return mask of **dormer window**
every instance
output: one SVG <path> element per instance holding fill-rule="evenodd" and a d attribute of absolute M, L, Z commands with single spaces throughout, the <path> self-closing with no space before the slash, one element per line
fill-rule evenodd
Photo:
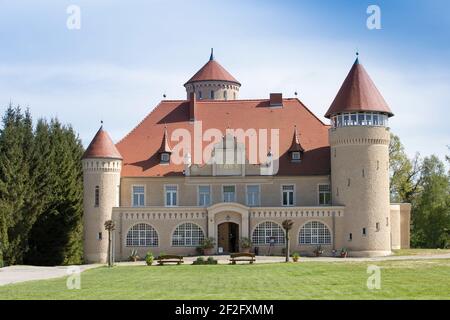
<path fill-rule="evenodd" d="M 298 134 L 296 126 L 294 129 L 294 133 L 292 141 L 291 146 L 288 151 L 290 155 L 291 159 L 291 162 L 300 162 L 302 158 L 302 153 L 303 155 L 304 150 L 301 145 L 299 139 Z"/>
<path fill-rule="evenodd" d="M 160 157 L 161 156 L 160 162 L 164 164 L 166 164 L 167 162 L 167 165 L 170 161 L 170 154 L 168 153 L 161 153 Z"/>
<path fill-rule="evenodd" d="M 160 164 L 169 164 L 170 160 L 170 156 L 172 152 L 168 142 L 168 139 L 167 126 L 164 131 L 163 137 L 160 149 L 158 151 L 160 158 Z"/>
<path fill-rule="evenodd" d="M 299 152 L 292 152 L 292 159 L 290 160 L 295 161 L 300 161 L 301 159 L 301 153 Z"/>

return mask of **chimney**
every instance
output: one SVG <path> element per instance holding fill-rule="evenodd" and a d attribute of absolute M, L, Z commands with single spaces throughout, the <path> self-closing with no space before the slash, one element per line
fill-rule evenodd
<path fill-rule="evenodd" d="M 283 102 L 282 93 L 270 93 L 270 99 L 269 106 L 272 107 L 281 107 L 283 106 Z"/>
<path fill-rule="evenodd" d="M 195 117 L 196 101 L 196 96 L 195 92 L 191 92 L 190 94 L 189 107 L 189 117 L 190 121 L 195 121 Z"/>

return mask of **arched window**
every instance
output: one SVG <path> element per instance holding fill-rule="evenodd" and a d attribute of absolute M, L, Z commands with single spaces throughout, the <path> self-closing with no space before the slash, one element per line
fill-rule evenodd
<path fill-rule="evenodd" d="M 204 239 L 204 234 L 201 228 L 197 225 L 193 223 L 183 223 L 176 228 L 172 236 L 172 246 L 176 246 L 195 247 L 201 245 Z"/>
<path fill-rule="evenodd" d="M 154 247 L 158 246 L 158 235 L 155 229 L 151 225 L 143 223 L 140 223 L 133 226 L 128 232 L 126 238 L 126 246 L 131 247 Z"/>
<path fill-rule="evenodd" d="M 285 236 L 284 231 L 280 225 L 273 222 L 267 221 L 259 224 L 257 226 L 254 230 L 252 236 L 252 243 L 256 245 L 268 245 L 272 243 L 275 245 L 281 245 L 285 243 Z"/>
<path fill-rule="evenodd" d="M 305 224 L 301 229 L 299 233 L 299 244 L 310 244 L 312 245 L 331 244 L 331 235 L 330 231 L 325 224 L 318 221 L 312 221 Z"/>

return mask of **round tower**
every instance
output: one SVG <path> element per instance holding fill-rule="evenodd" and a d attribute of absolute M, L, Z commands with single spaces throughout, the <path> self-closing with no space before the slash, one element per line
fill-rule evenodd
<path fill-rule="evenodd" d="M 106 131 L 101 127 L 96 134 L 83 156 L 82 162 L 83 172 L 84 196 L 84 213 L 83 217 L 84 233 L 84 263 L 105 263 L 107 260 L 108 248 L 108 236 L 105 230 L 104 223 L 112 218 L 112 207 L 119 207 L 120 191 L 120 177 L 122 162 L 122 157 Z"/>
<path fill-rule="evenodd" d="M 211 49 L 211 55 L 209 61 L 184 85 L 187 92 L 187 99 L 190 99 L 190 94 L 195 91 L 196 95 L 196 98 L 200 100 L 206 99 L 213 100 L 234 100 L 238 99 L 239 90 L 241 85 L 237 80 L 214 59 L 213 49 Z"/>
<path fill-rule="evenodd" d="M 388 118 L 393 115 L 390 109 L 362 65 L 357 58 L 337 95 L 325 116 L 331 120 L 331 127 L 329 131 L 329 139 L 331 150 L 331 180 L 333 205 L 345 205 L 344 227 L 342 242 L 352 256 L 383 256 L 391 254 L 390 207 L 389 182 L 389 151 L 390 133 L 388 127 Z"/>

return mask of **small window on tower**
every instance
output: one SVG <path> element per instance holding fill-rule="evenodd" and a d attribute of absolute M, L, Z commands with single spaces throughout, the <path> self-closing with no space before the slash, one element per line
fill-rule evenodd
<path fill-rule="evenodd" d="M 349 236 L 349 241 L 352 241 L 352 233 L 350 233 Z"/>
<path fill-rule="evenodd" d="M 227 91 L 224 91 L 224 99 L 227 100 Z"/>
<path fill-rule="evenodd" d="M 96 186 L 95 189 L 95 198 L 94 203 L 95 207 L 99 207 L 99 186 Z"/>
<path fill-rule="evenodd" d="M 386 225 L 388 228 L 389 224 L 389 219 L 390 218 L 386 217 Z"/>
<path fill-rule="evenodd" d="M 366 228 L 363 228 L 362 231 L 362 235 L 365 236 L 366 236 Z"/>
<path fill-rule="evenodd" d="M 214 92 L 212 89 L 210 92 L 210 99 L 214 99 Z"/>
<path fill-rule="evenodd" d="M 377 222 L 376 225 L 376 230 L 377 232 L 380 231 L 380 223 Z"/>
<path fill-rule="evenodd" d="M 198 95 L 199 99 L 202 99 L 202 92 L 200 91 L 199 90 Z"/>
<path fill-rule="evenodd" d="M 99 232 L 97 236 L 97 240 L 102 240 L 102 232 Z"/>

